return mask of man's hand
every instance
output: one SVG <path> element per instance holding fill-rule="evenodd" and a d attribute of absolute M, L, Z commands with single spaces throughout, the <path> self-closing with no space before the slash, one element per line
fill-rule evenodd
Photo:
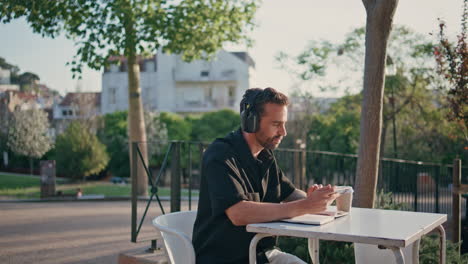
<path fill-rule="evenodd" d="M 328 205 L 329 205 L 339 196 L 335 191 L 333 186 L 329 185 L 325 186 L 315 184 L 307 189 L 307 196 L 305 206 L 306 213 L 318 213 L 322 212 L 326 210 Z"/>

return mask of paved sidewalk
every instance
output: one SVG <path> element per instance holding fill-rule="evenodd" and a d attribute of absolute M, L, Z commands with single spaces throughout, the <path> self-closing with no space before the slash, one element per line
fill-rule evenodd
<path fill-rule="evenodd" d="M 107 201 L 97 202 L 81 201 L 77 202 L 28 203 L 6 202 L 0 203 L 0 263 L 17 264 L 23 263 L 48 264 L 95 263 L 112 264 L 116 263 L 119 253 L 147 248 L 151 242 L 130 243 L 130 226 L 131 206 L 130 201 Z M 161 213 L 157 206 L 157 202 L 153 202 L 140 233 L 139 239 L 148 239 L 160 236 L 151 225 L 151 220 Z M 139 217 L 141 217 L 147 203 L 143 201 L 138 203 L 139 211 Z M 163 202 L 166 211 L 170 211 L 168 202 Z M 187 205 L 183 205 L 183 210 L 188 210 Z"/>

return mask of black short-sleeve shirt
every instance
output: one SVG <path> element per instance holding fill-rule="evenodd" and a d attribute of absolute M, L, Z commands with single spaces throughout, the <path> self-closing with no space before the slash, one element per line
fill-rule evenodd
<path fill-rule="evenodd" d="M 245 226 L 234 226 L 225 213 L 226 209 L 243 200 L 259 202 L 279 203 L 285 199 L 294 191 L 295 187 L 284 175 L 278 166 L 271 150 L 265 149 L 254 159 L 241 131 L 238 130 L 229 134 L 224 138 L 215 140 L 205 152 L 203 158 L 198 210 L 193 232 L 193 243 L 196 254 L 196 264 L 248 263 L 248 251 L 251 240 L 255 234 L 246 231 Z M 263 238 L 258 245 L 258 263 L 265 263 L 264 251 L 273 247 L 275 242 L 273 238 Z"/>

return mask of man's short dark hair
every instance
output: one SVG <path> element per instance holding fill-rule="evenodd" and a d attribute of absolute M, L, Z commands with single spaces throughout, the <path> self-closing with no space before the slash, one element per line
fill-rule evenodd
<path fill-rule="evenodd" d="M 245 94 L 244 94 L 240 104 L 240 110 L 241 114 L 244 109 L 247 99 L 251 100 L 250 97 L 257 93 L 253 107 L 259 115 L 261 117 L 264 111 L 264 105 L 267 103 L 272 103 L 284 106 L 286 106 L 289 104 L 289 100 L 287 96 L 273 88 L 269 87 L 264 89 L 258 88 L 253 88 L 246 90 Z"/>

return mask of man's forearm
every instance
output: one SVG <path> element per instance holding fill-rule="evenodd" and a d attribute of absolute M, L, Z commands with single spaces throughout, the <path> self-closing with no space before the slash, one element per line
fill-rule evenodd
<path fill-rule="evenodd" d="M 266 203 L 247 201 L 243 201 L 236 204 L 225 211 L 232 223 L 237 226 L 241 226 L 253 223 L 268 222 L 296 216 L 301 215 L 306 213 L 305 207 L 302 200 L 295 201 L 286 203 Z"/>
<path fill-rule="evenodd" d="M 286 199 L 281 202 L 289 202 L 298 200 L 306 198 L 307 196 L 306 192 L 303 191 L 298 189 L 295 189 Z"/>

